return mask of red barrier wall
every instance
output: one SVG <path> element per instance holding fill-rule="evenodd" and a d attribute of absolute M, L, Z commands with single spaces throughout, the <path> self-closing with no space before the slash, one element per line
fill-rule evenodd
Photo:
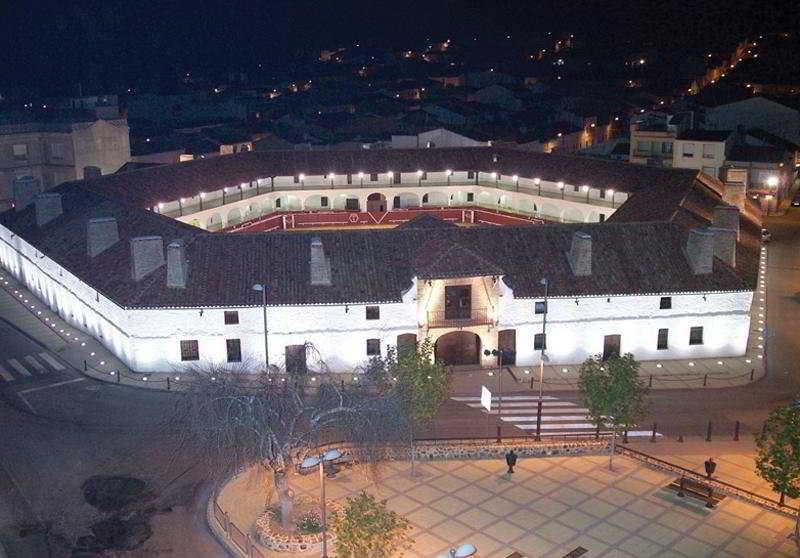
<path fill-rule="evenodd" d="M 421 215 L 433 215 L 446 221 L 464 224 L 497 225 L 520 225 L 545 224 L 546 220 L 479 208 L 419 208 L 395 210 L 384 212 L 315 211 L 279 212 L 224 229 L 222 232 L 265 232 L 279 230 L 289 230 L 320 227 L 345 228 L 353 226 L 396 226 L 411 220 Z"/>

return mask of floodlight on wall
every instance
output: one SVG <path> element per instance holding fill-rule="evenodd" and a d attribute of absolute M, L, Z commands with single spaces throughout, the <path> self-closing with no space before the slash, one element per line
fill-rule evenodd
<path fill-rule="evenodd" d="M 777 187 L 779 183 L 779 178 L 775 175 L 771 175 L 767 178 L 766 182 L 767 186 L 772 187 Z"/>
<path fill-rule="evenodd" d="M 421 178 L 423 175 L 423 171 L 421 170 L 417 170 L 417 173 L 416 173 L 419 178 Z"/>
<path fill-rule="evenodd" d="M 538 186 L 540 184 L 541 180 L 541 179 L 537 177 L 533 179 L 534 184 Z"/>
<path fill-rule="evenodd" d="M 452 175 L 452 170 L 448 169 L 445 172 L 448 177 L 451 175 Z"/>
<path fill-rule="evenodd" d="M 298 175 L 299 180 L 302 181 L 305 179 L 305 175 L 301 173 L 301 174 Z"/>

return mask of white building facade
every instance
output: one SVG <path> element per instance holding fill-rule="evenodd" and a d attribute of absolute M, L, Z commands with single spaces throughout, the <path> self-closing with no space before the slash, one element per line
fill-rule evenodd
<path fill-rule="evenodd" d="M 598 208 L 590 203 L 541 197 L 548 203 L 581 204 L 582 224 L 462 229 L 452 226 L 439 228 L 328 233 L 285 233 L 241 236 L 209 233 L 210 210 L 189 212 L 179 219 L 200 225 L 197 229 L 92 193 L 113 215 L 98 220 L 72 197 L 86 195 L 79 183 L 22 203 L 0 218 L 0 264 L 68 322 L 98 339 L 133 370 L 141 372 L 174 371 L 239 362 L 262 369 L 266 360 L 277 368 L 325 366 L 334 372 L 355 372 L 373 356 L 386 354 L 387 347 L 429 338 L 436 344 L 437 356 L 452 364 L 495 365 L 494 357 L 483 356 L 483 349 L 512 348 L 516 365 L 537 365 L 545 348 L 551 364 L 575 364 L 591 356 L 631 352 L 639 360 L 736 356 L 746 353 L 753 288 L 738 276 L 741 265 L 736 263 L 739 212 L 729 205 L 714 215 L 711 229 L 692 229 L 678 247 L 670 240 L 683 233 L 672 224 L 600 223 L 589 215 Z M 447 201 L 473 188 L 494 198 L 509 196 L 509 209 L 518 209 L 541 198 L 534 193 L 508 192 L 491 172 L 467 179 L 467 171 L 455 170 L 429 178 Z M 212 277 L 235 267 L 263 243 L 270 244 L 255 270 L 222 286 L 219 295 L 208 295 Z M 642 254 L 641 280 L 621 282 L 608 262 L 621 262 L 650 243 L 668 245 L 662 255 Z M 277 187 L 297 184 L 290 176 L 271 181 L 273 191 L 234 203 L 261 203 L 288 195 Z M 260 296 L 248 287 L 271 276 L 276 286 L 268 297 L 265 328 Z M 316 195 L 341 196 L 335 176 L 333 187 L 302 190 L 301 208 Z M 419 197 L 421 177 L 405 172 L 418 186 L 402 184 L 402 190 Z M 67 249 L 50 243 L 52 235 L 75 235 Z M 532 177 L 509 176 L 513 183 L 537 190 Z M 103 281 L 111 264 L 120 278 L 118 287 Z M 551 288 L 546 302 L 536 284 L 547 278 Z M 219 261 L 204 262 L 206 251 L 219 250 Z M 139 240 L 152 246 L 144 256 L 136 252 Z M 675 274 L 674 289 L 664 278 L 661 268 Z M 495 186 L 475 184 L 483 175 L 498 182 Z M 96 224 L 111 232 L 92 237 Z M 542 336 L 546 311 L 547 337 Z M 397 264 L 384 263 L 397 255 Z"/>

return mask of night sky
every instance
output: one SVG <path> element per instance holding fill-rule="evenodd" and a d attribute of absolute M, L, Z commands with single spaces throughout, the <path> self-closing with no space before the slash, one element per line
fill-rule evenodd
<path fill-rule="evenodd" d="M 141 89 L 175 81 L 175 77 L 187 71 L 224 74 L 227 70 L 250 70 L 260 64 L 266 72 L 282 76 L 301 58 L 327 48 L 358 42 L 390 48 L 414 48 L 429 38 L 462 41 L 477 35 L 488 41 L 511 33 L 521 49 L 541 39 L 546 31 L 569 33 L 597 42 L 599 50 L 617 48 L 623 41 L 655 43 L 659 48 L 674 48 L 699 42 L 712 42 L 798 26 L 798 2 L 785 3 L 749 0 L 642 1 L 638 0 L 554 2 L 529 0 L 399 0 L 392 2 L 377 0 L 292 0 L 229 2 L 170 0 L 155 2 L 147 0 L 51 2 L 8 0 L 0 3 L 0 94 L 23 95 L 77 94 L 79 82 L 86 93 L 132 87 Z"/>

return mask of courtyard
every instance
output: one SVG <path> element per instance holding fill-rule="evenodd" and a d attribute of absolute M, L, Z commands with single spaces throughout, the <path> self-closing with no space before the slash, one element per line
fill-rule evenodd
<path fill-rule="evenodd" d="M 794 527 L 792 519 L 728 497 L 711 511 L 698 501 L 679 497 L 664 488 L 675 478 L 618 455 L 613 472 L 607 471 L 607 456 L 591 455 L 574 457 L 520 458 L 512 478 L 507 478 L 502 460 L 432 461 L 417 464 L 417 476 L 411 477 L 409 462 L 387 462 L 375 472 L 360 467 L 344 470 L 325 483 L 328 500 L 340 500 L 364 491 L 386 500 L 388 507 L 411 521 L 415 544 L 407 556 L 435 557 L 464 542 L 475 546 L 479 557 L 504 558 L 516 552 L 526 557 L 561 557 L 582 547 L 585 557 L 671 557 L 734 556 L 751 558 L 763 556 L 797 556 L 797 545 L 786 537 Z M 218 503 L 229 515 L 230 521 L 246 531 L 266 506 L 274 504 L 266 481 L 246 472 L 230 481 L 218 495 Z M 317 500 L 319 492 L 318 475 L 295 476 L 291 479 L 296 496 Z M 288 556 L 259 547 L 264 556 Z"/>

